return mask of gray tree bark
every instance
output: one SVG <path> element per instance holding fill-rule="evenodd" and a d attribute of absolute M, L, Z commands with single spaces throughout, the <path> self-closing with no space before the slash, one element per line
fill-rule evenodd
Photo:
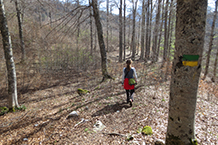
<path fill-rule="evenodd" d="M 124 52 L 123 50 L 124 54 L 123 59 L 125 62 L 126 52 L 126 0 L 124 0 L 124 30 L 122 31 L 124 31 L 123 35 L 124 33 L 123 39 L 124 37 L 124 50 L 123 48 Z"/>
<path fill-rule="evenodd" d="M 107 45 L 106 43 L 107 47 L 106 46 L 107 53 L 109 51 L 108 46 L 109 48 L 109 29 L 108 31 L 109 27 L 109 0 L 107 0 L 107 5 L 106 3 L 107 11 L 107 22 L 106 26 L 107 24 L 106 28 L 107 26 L 106 31 L 107 36 L 106 41 Z"/>
<path fill-rule="evenodd" d="M 158 5 L 156 17 L 154 30 L 153 39 L 153 45 L 152 49 L 153 53 L 152 61 L 155 62 L 157 61 L 157 44 L 158 36 L 160 21 L 160 12 L 161 4 L 161 0 L 158 0 Z"/>
<path fill-rule="evenodd" d="M 217 67 L 218 55 L 218 49 L 217 49 L 215 61 L 214 66 L 213 75 L 212 79 L 214 83 L 216 80 L 216 71 Z"/>
<path fill-rule="evenodd" d="M 19 7 L 19 3 L 18 0 L 15 0 L 15 5 L 17 13 L 18 25 L 19 29 L 19 33 L 20 43 L 22 55 L 21 60 L 21 62 L 24 62 L 26 58 L 26 54 L 24 42 L 23 37 L 23 31 L 22 22 L 21 15 L 21 11 Z"/>
<path fill-rule="evenodd" d="M 150 51 L 149 36 L 149 25 L 150 21 L 149 23 L 150 17 L 149 19 L 150 15 L 150 0 L 148 0 L 147 5 L 147 14 L 146 29 L 146 46 L 145 59 L 146 63 L 148 59 L 149 61 Z"/>
<path fill-rule="evenodd" d="M 93 54 L 93 33 L 92 20 L 92 9 L 90 6 L 90 49 L 91 53 L 90 51 L 91 57 Z M 91 5 L 91 0 L 89 0 L 89 5 Z"/>
<path fill-rule="evenodd" d="M 168 32 L 169 34 L 168 30 L 168 26 L 167 28 L 168 24 L 167 26 L 168 20 L 168 10 L 169 0 L 167 0 L 166 3 L 165 12 L 164 27 L 164 45 L 163 58 L 163 62 L 162 66 L 163 66 L 167 58 L 168 43 Z"/>
<path fill-rule="evenodd" d="M 205 79 L 207 74 L 208 74 L 208 70 L 210 61 L 210 57 L 213 44 L 213 38 L 215 34 L 214 33 L 215 24 L 217 16 L 217 0 L 215 3 L 215 9 L 213 21 L 212 25 L 210 38 L 209 47 L 207 54 L 206 65 L 204 74 L 203 79 L 204 80 Z"/>
<path fill-rule="evenodd" d="M 144 59 L 145 47 L 144 49 L 145 45 L 145 41 L 144 43 L 145 37 L 145 12 L 146 8 L 145 4 L 145 0 L 143 0 L 142 5 L 142 17 L 141 32 L 141 51 L 140 60 L 144 60 Z"/>
<path fill-rule="evenodd" d="M 120 0 L 119 15 L 119 62 L 122 62 L 122 37 L 123 39 L 122 34 L 122 29 L 123 31 L 122 26 L 123 28 L 122 21 L 122 0 Z"/>
<path fill-rule="evenodd" d="M 103 81 L 107 79 L 112 77 L 108 75 L 107 64 L 107 55 L 106 53 L 104 41 L 103 34 L 102 24 L 101 24 L 99 12 L 97 2 L 97 0 L 92 0 L 93 13 L 94 15 L 96 27 L 97 29 L 98 41 L 100 49 L 101 56 L 101 60 L 102 72 L 103 78 L 102 82 Z"/>
<path fill-rule="evenodd" d="M 136 21 L 135 23 L 136 19 L 135 21 L 136 17 L 137 4 L 138 0 L 134 1 L 136 0 L 131 1 L 133 2 L 133 21 L 132 36 L 132 43 L 131 41 L 132 45 L 131 43 L 132 47 L 131 45 L 132 49 L 132 57 L 131 58 L 134 62 L 135 58 L 136 49 L 135 34 L 135 30 L 136 32 L 135 27 L 135 26 Z"/>
<path fill-rule="evenodd" d="M 195 139 L 195 115 L 197 95 L 198 86 L 201 69 L 202 54 L 204 45 L 205 28 L 206 20 L 207 4 L 207 0 L 190 0 L 186 1 L 182 0 L 177 0 L 176 31 L 175 53 L 174 57 L 173 66 L 171 74 L 170 95 L 169 110 L 167 131 L 166 138 L 166 145 L 186 145 L 193 144 L 191 139 Z M 197 64 L 192 66 L 190 65 L 185 65 L 183 57 L 185 55 L 198 55 L 199 59 L 197 60 Z"/>
<path fill-rule="evenodd" d="M 162 14 L 161 18 L 162 16 L 161 20 L 160 29 L 158 42 L 157 51 L 157 61 L 158 61 L 160 50 L 160 45 L 162 37 L 162 31 L 163 33 L 162 29 L 163 27 L 164 13 L 164 1 L 166 0 L 163 0 L 162 7 Z"/>
<path fill-rule="evenodd" d="M 19 107 L 17 96 L 17 85 L 16 74 L 14 61 L 13 56 L 11 40 L 10 35 L 8 28 L 7 21 L 5 13 L 5 10 L 3 0 L 0 0 L 0 28 L 2 37 L 4 53 L 6 61 L 7 72 L 8 82 L 8 104 L 10 109 L 12 109 L 14 107 Z"/>

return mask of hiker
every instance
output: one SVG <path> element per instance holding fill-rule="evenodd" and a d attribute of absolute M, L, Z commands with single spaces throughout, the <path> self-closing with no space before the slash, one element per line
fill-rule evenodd
<path fill-rule="evenodd" d="M 122 80 L 122 84 L 124 88 L 126 91 L 127 99 L 127 103 L 130 103 L 130 106 L 132 106 L 133 99 L 133 95 L 135 91 L 134 87 L 137 83 L 137 76 L 136 71 L 134 67 L 131 67 L 132 62 L 131 60 L 127 60 L 126 62 L 126 66 L 123 70 Z M 130 84 L 129 80 L 131 79 L 134 79 L 135 80 L 134 84 L 130 85 L 129 82 Z"/>

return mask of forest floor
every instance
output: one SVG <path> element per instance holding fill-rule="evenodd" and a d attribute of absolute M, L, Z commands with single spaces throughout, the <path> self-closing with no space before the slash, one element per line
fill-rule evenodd
<path fill-rule="evenodd" d="M 112 61 L 109 65 L 109 72 L 115 79 L 100 83 L 102 78 L 100 69 L 92 72 L 86 72 L 86 75 L 80 74 L 76 75 L 72 74 L 61 79 L 64 80 L 57 85 L 52 85 L 48 88 L 37 90 L 33 90 L 19 95 L 19 103 L 24 105 L 28 108 L 24 111 L 18 111 L 0 116 L 0 144 L 69 144 L 94 145 L 103 144 L 124 144 L 153 145 L 155 140 L 160 139 L 164 140 L 166 134 L 167 128 L 170 76 L 166 82 L 160 77 L 163 72 L 160 71 L 158 64 L 148 66 L 141 62 L 134 61 L 133 65 L 136 69 L 138 74 L 138 84 L 136 87 L 136 92 L 134 98 L 133 107 L 126 103 L 125 90 L 122 88 L 121 81 L 122 70 L 125 64 Z M 196 128 L 196 138 L 199 144 L 206 145 L 214 145 L 218 144 L 218 102 L 217 85 L 203 81 L 200 81 L 198 93 L 195 124 Z M 153 135 L 147 136 L 137 132 L 146 125 L 151 126 L 153 130 Z M 105 126 L 104 130 L 94 132 L 93 127 L 97 120 L 101 121 Z M 81 96 L 77 92 L 78 88 L 86 89 L 91 92 Z M 76 118 L 68 118 L 69 113 L 76 110 L 79 116 Z M 5 99 L 0 101 L 0 106 L 7 106 L 7 100 Z M 130 135 L 134 138 L 128 141 L 127 139 Z M 113 60 L 118 58 L 114 57 Z M 110 56 L 116 56 L 114 54 Z"/>

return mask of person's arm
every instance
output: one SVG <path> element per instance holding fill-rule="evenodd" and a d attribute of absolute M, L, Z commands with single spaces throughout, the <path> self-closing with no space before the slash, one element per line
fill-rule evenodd
<path fill-rule="evenodd" d="M 124 83 L 125 71 L 124 73 L 125 68 L 123 69 L 122 80 L 122 85 Z"/>
<path fill-rule="evenodd" d="M 135 68 L 133 68 L 134 76 L 137 83 L 137 74 Z"/>

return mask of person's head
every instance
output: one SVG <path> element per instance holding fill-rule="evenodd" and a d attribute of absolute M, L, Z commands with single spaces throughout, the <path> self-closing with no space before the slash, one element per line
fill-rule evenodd
<path fill-rule="evenodd" d="M 131 69 L 132 60 L 128 59 L 126 62 L 127 66 L 126 67 L 128 71 Z"/>

